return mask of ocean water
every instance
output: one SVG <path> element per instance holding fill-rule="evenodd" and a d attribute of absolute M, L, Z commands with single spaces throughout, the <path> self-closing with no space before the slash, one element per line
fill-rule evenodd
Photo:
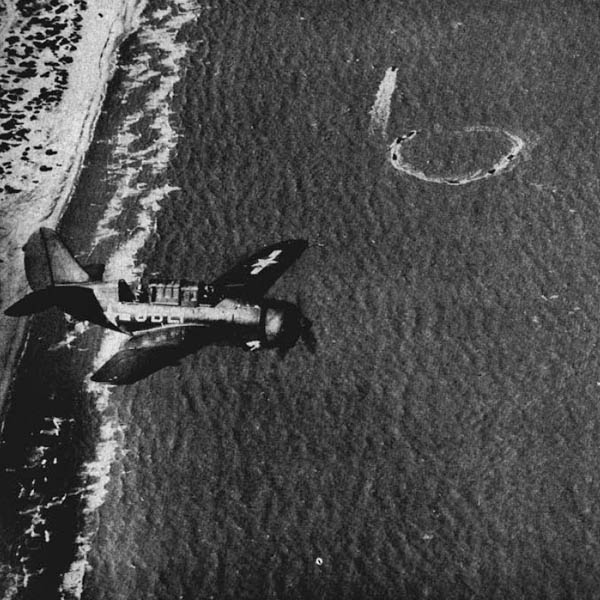
<path fill-rule="evenodd" d="M 6 412 L 5 433 L 1 450 L 5 507 L 2 513 L 2 538 L 6 546 L 2 567 L 2 595 L 6 598 L 74 598 L 80 598 L 91 540 L 98 526 L 96 511 L 104 497 L 122 429 L 108 403 L 109 388 L 89 384 L 90 371 L 118 348 L 118 336 L 102 335 L 85 325 L 66 321 L 57 314 L 47 313 L 31 321 L 28 332 L 29 342 L 13 386 L 11 404 Z M 106 263 L 106 277 L 135 277 L 134 254 L 151 232 L 158 200 L 172 189 L 161 182 L 176 136 L 169 120 L 171 98 L 186 45 L 177 40 L 180 29 L 198 14 L 198 6 L 181 0 L 165 7 L 149 2 L 139 22 L 140 31 L 121 46 L 122 66 L 116 71 L 96 131 L 95 144 L 88 155 L 89 164 L 101 157 L 101 174 L 82 198 L 76 193 L 60 230 L 83 263 L 97 258 Z M 91 173 L 86 166 L 81 174 L 81 189 L 85 189 Z M 44 375 L 36 376 L 42 362 L 45 366 Z"/>
<path fill-rule="evenodd" d="M 103 502 L 88 514 L 81 503 L 63 517 L 65 541 L 52 573 L 59 573 L 73 561 L 73 540 L 87 516 L 94 521 L 82 598 L 594 598 L 600 578 L 599 428 L 600 365 L 597 354 L 599 190 L 596 155 L 599 44 L 597 7 L 592 2 L 422 4 L 383 2 L 372 8 L 353 2 L 272 2 L 204 4 L 178 35 L 187 47 L 173 90 L 170 123 L 179 136 L 165 168 L 148 185 L 164 188 L 155 229 L 137 257 L 149 272 L 211 280 L 247 252 L 286 237 L 307 237 L 311 247 L 271 291 L 274 297 L 300 301 L 320 342 L 315 356 L 299 343 L 283 360 L 274 353 L 211 347 L 134 385 L 112 390 L 105 402 L 117 435 Z M 51 353 L 30 341 L 13 406 L 44 406 L 33 390 L 59 389 L 53 397 L 72 433 L 60 455 L 71 459 L 74 480 L 93 453 L 106 412 L 100 414 L 82 383 L 95 351 L 78 352 L 78 344 L 99 344 L 90 331 L 72 349 Z M 63 222 L 63 233 L 81 252 L 87 251 L 105 207 L 91 214 L 87 204 L 114 193 L 116 182 L 105 178 L 121 125 L 142 101 L 127 96 L 117 74 L 76 194 Z M 508 167 L 485 179 L 453 185 L 423 181 L 395 167 L 389 144 L 413 131 L 419 132 L 402 146 L 403 159 L 428 177 L 456 178 L 496 164 L 511 149 L 509 133 L 525 143 Z M 37 319 L 32 329 L 54 345 L 64 337 L 64 323 L 56 316 Z M 120 236 L 133 235 L 140 206 L 134 200 L 121 211 Z M 122 55 L 124 72 L 140 53 L 134 39 Z M 19 535 L 3 499 L 6 540 Z M 26 440 L 7 420 L 6 439 Z M 94 257 L 112 252 L 108 241 L 97 246 Z"/>

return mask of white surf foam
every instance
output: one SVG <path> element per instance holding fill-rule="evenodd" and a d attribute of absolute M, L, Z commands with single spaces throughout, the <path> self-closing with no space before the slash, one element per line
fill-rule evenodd
<path fill-rule="evenodd" d="M 3 121 L 16 117 L 26 132 L 21 138 L 11 138 L 9 148 L 0 149 L 0 162 L 4 170 L 0 182 L 4 188 L 7 184 L 15 193 L 4 193 L 0 209 L 0 279 L 2 283 L 0 302 L 4 307 L 28 291 L 23 270 L 22 246 L 34 230 L 43 225 L 55 228 L 69 201 L 100 112 L 106 87 L 114 69 L 115 52 L 123 38 L 134 28 L 143 3 L 138 0 L 97 0 L 85 10 L 78 4 L 68 1 L 60 3 L 60 13 L 52 15 L 53 22 L 64 26 L 61 37 L 68 36 L 70 44 L 61 43 L 59 49 L 35 51 L 30 40 L 32 35 L 45 35 L 43 28 L 21 13 L 14 2 L 7 2 L 0 31 L 0 74 L 4 91 L 19 88 L 23 93 L 3 106 Z M 25 320 L 0 316 L 0 337 L 11 342 L 0 345 L 0 408 L 4 405 L 5 399 L 26 333 Z M 23 77 L 14 74 L 8 55 L 9 37 L 11 46 L 28 47 L 28 60 L 35 62 L 36 72 L 34 76 Z M 38 571 L 29 569 L 27 555 L 21 555 L 21 570 L 8 573 L 6 579 L 10 584 L 3 594 L 5 599 L 16 596 Z M 22 513 L 31 517 L 32 521 L 26 531 L 37 536 L 35 527 L 47 504 L 40 504 Z M 60 101 L 37 104 L 45 92 L 58 92 L 62 93 Z M 59 80 L 59 70 L 47 63 L 62 62 L 61 71 L 68 74 L 66 80 Z M 41 498 L 33 487 L 21 492 L 34 499 Z"/>
<path fill-rule="evenodd" d="M 105 275 L 106 280 L 122 278 L 132 280 L 144 266 L 136 264 L 136 255 L 155 230 L 156 214 L 160 207 L 160 200 L 176 188 L 167 184 L 155 189 L 147 189 L 140 177 L 140 164 L 151 167 L 152 176 L 164 174 L 177 141 L 177 134 L 170 123 L 171 100 L 175 84 L 179 80 L 181 59 L 188 53 L 187 43 L 175 40 L 181 27 L 195 19 L 198 13 L 197 5 L 190 0 L 179 0 L 170 7 L 144 17 L 139 37 L 140 44 L 149 50 L 138 55 L 126 73 L 128 90 L 138 89 L 142 84 L 156 78 L 159 84 L 148 96 L 143 110 L 126 119 L 119 132 L 110 173 L 117 178 L 117 190 L 97 228 L 95 245 L 108 238 L 122 236 L 123 232 L 118 230 L 115 221 L 123 209 L 125 200 L 137 202 L 137 220 L 135 228 L 125 240 L 121 241 L 107 261 Z M 100 508 L 106 497 L 111 467 L 115 460 L 125 451 L 121 450 L 124 430 L 110 406 L 111 387 L 88 381 L 88 390 L 95 398 L 96 408 L 102 419 L 100 440 L 96 448 L 96 459 L 85 466 L 85 478 L 87 482 L 85 513 L 93 514 Z M 79 598 L 83 589 L 83 579 L 89 566 L 87 559 L 95 532 L 91 531 L 79 536 L 77 556 L 63 579 L 61 591 Z M 94 362 L 94 371 L 120 349 L 124 335 L 105 330 L 99 351 Z M 131 143 L 140 139 L 135 126 L 143 116 L 146 121 L 151 117 L 150 127 L 158 133 L 154 141 L 144 148 L 132 152 Z M 150 54 L 161 57 L 160 70 L 151 70 L 149 58 Z"/>

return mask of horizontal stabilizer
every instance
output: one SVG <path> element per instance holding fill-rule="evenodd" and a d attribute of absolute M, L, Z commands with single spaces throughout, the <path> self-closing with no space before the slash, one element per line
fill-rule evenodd
<path fill-rule="evenodd" d="M 76 286 L 59 286 L 37 290 L 29 294 L 5 310 L 5 315 L 17 317 L 34 314 L 55 306 L 79 320 L 85 320 L 116 331 L 122 331 L 108 320 L 92 289 Z"/>
<path fill-rule="evenodd" d="M 53 289 L 56 300 L 56 305 L 64 311 L 79 320 L 86 320 L 98 325 L 117 331 L 122 331 L 111 323 L 107 318 L 92 289 L 75 286 L 60 286 Z"/>
<path fill-rule="evenodd" d="M 17 317 L 30 315 L 38 313 L 56 305 L 56 297 L 53 288 L 45 288 L 47 289 L 38 290 L 29 294 L 15 303 L 3 312 L 8 316 Z"/>

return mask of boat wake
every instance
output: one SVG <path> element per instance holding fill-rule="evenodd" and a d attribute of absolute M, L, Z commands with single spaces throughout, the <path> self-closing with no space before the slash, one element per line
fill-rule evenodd
<path fill-rule="evenodd" d="M 369 114 L 371 118 L 369 128 L 370 135 L 378 135 L 384 138 L 387 136 L 387 129 L 391 111 L 391 104 L 396 86 L 397 72 L 397 67 L 391 67 L 387 69 L 378 89 L 374 103 Z"/>
<path fill-rule="evenodd" d="M 404 147 L 420 133 L 416 129 L 399 137 L 390 145 L 389 150 L 390 161 L 395 170 L 401 173 L 429 183 L 452 185 L 462 185 L 496 176 L 513 169 L 516 165 L 525 155 L 528 144 L 527 140 L 505 129 L 489 126 L 476 125 L 464 128 L 461 132 L 454 132 L 464 134 L 489 133 L 504 137 L 510 142 L 510 149 L 499 157 L 493 164 L 485 168 L 476 169 L 470 172 L 454 175 L 444 175 L 428 174 L 413 165 L 405 159 L 402 153 Z M 386 139 L 393 98 L 396 88 L 397 68 L 391 66 L 386 71 L 378 89 L 374 103 L 369 113 L 370 117 L 369 132 L 371 136 L 377 136 Z"/>
<path fill-rule="evenodd" d="M 390 146 L 390 155 L 391 163 L 396 170 L 402 173 L 430 183 L 453 185 L 461 185 L 489 178 L 511 170 L 517 163 L 519 158 L 526 146 L 525 140 L 515 134 L 499 128 L 486 126 L 474 126 L 465 128 L 464 133 L 472 133 L 481 132 L 497 134 L 504 136 L 510 141 L 510 149 L 504 154 L 492 165 L 484 169 L 478 169 L 465 174 L 446 176 L 429 175 L 416 168 L 402 157 L 402 147 L 416 136 L 418 132 L 413 131 L 396 139 Z"/>

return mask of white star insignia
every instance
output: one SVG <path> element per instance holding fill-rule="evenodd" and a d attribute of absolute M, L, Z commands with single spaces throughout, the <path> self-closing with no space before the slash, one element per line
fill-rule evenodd
<path fill-rule="evenodd" d="M 282 252 L 282 250 L 273 250 L 267 258 L 262 259 L 258 259 L 255 263 L 250 266 L 253 268 L 250 274 L 252 275 L 256 275 L 262 271 L 265 268 L 271 265 L 278 264 L 276 259 Z"/>

